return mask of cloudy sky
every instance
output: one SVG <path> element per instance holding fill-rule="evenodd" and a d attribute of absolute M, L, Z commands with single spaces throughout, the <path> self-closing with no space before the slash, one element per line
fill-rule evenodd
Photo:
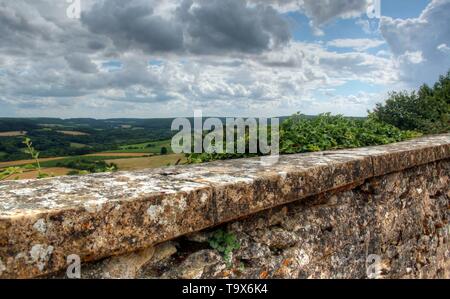
<path fill-rule="evenodd" d="M 450 68 L 450 0 L 381 0 L 381 19 L 367 13 L 371 0 L 81 0 L 81 16 L 77 20 L 75 11 L 67 10 L 71 0 L 0 0 L 0 116 L 96 117 L 157 117 L 190 116 L 194 109 L 202 109 L 205 115 L 236 116 L 266 116 L 289 115 L 299 111 L 309 114 L 328 112 L 359 116 L 385 98 L 388 91 L 417 88 L 422 83 L 432 83 Z"/>

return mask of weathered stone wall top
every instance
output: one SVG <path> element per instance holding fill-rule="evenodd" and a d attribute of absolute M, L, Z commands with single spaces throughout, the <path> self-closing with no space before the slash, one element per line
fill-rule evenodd
<path fill-rule="evenodd" d="M 273 165 L 268 157 L 214 162 L 200 165 L 170 167 L 162 169 L 54 178 L 39 180 L 0 182 L 0 277 L 33 277 L 53 272 L 65 268 L 67 255 L 76 254 L 84 261 L 90 261 L 117 254 L 129 252 L 252 214 L 256 212 L 298 200 L 306 197 L 358 183 L 367 179 L 410 168 L 416 166 L 450 158 L 450 134 L 427 137 L 390 145 L 346 150 L 283 156 Z"/>

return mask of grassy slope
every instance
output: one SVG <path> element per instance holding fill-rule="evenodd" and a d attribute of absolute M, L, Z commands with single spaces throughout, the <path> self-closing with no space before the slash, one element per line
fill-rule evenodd
<path fill-rule="evenodd" d="M 162 140 L 164 141 L 159 141 L 149 142 L 137 144 L 132 144 L 120 146 L 119 150 L 108 151 L 108 152 L 113 153 L 146 153 L 159 154 L 161 150 L 162 147 L 166 147 L 168 150 L 170 154 L 171 152 L 171 140 Z M 147 147 L 150 143 L 151 147 Z"/>

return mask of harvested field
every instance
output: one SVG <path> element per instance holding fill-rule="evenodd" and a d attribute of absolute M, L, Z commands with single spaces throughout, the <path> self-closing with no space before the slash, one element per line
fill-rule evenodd
<path fill-rule="evenodd" d="M 112 163 L 116 164 L 119 168 L 119 170 L 136 170 L 150 168 L 155 168 L 167 166 L 168 164 L 175 165 L 179 159 L 181 164 L 187 161 L 184 154 L 171 154 L 173 155 L 168 155 L 149 157 L 133 158 L 125 159 L 107 160 L 106 163 Z"/>
<path fill-rule="evenodd" d="M 0 132 L 0 137 L 12 137 L 23 136 L 27 134 L 27 132 L 25 131 L 12 131 L 8 132 Z"/>
<path fill-rule="evenodd" d="M 64 135 L 77 136 L 86 136 L 90 134 L 86 133 L 77 131 L 56 131 L 59 133 L 66 134 Z"/>
<path fill-rule="evenodd" d="M 109 157 L 144 157 L 152 155 L 148 153 L 123 153 L 105 152 L 100 152 L 102 153 L 89 154 L 85 156 L 87 156 L 96 157 L 94 156 Z"/>

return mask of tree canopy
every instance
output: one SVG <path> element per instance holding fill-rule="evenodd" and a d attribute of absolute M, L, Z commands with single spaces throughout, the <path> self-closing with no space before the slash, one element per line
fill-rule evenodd
<path fill-rule="evenodd" d="M 408 92 L 406 91 L 390 93 L 388 100 L 383 104 L 377 104 L 370 116 L 404 130 L 413 130 L 428 134 L 448 132 L 450 129 L 450 71 L 444 76 L 440 76 L 439 80 L 431 87 L 425 84 L 420 87 L 418 91 Z"/>

